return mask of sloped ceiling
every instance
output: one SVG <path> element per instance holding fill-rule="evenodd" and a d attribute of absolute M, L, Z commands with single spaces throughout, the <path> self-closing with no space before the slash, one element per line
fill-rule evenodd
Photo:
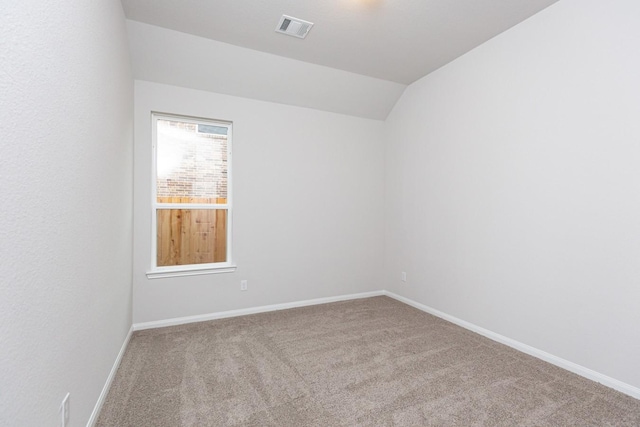
<path fill-rule="evenodd" d="M 121 0 L 129 23 L 136 77 L 161 82 L 371 118 L 384 119 L 406 86 L 557 1 L 553 0 L 340 0 L 318 1 L 283 0 L 255 1 L 227 0 Z M 282 13 L 316 23 L 305 40 L 276 33 L 275 28 Z M 225 69 L 220 68 L 221 61 L 225 61 Z M 157 66 L 170 68 L 161 70 Z"/>

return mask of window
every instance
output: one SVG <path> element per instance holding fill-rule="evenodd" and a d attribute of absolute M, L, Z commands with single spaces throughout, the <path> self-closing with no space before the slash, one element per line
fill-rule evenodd
<path fill-rule="evenodd" d="M 232 217 L 231 186 L 231 123 L 159 114 L 152 114 L 153 155 L 152 204 L 152 271 L 146 275 L 150 278 L 183 275 L 233 271 L 234 267 L 231 261 L 231 221 Z"/>

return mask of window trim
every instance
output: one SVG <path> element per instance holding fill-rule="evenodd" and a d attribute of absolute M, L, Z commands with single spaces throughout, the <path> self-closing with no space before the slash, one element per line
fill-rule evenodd
<path fill-rule="evenodd" d="M 147 279 L 188 276 L 209 274 L 226 273 L 235 271 L 237 267 L 233 262 L 232 253 L 232 240 L 233 220 L 232 210 L 233 202 L 232 155 L 233 135 L 232 122 L 167 113 L 151 112 L 152 146 L 151 185 L 151 269 L 146 273 Z M 228 128 L 227 139 L 227 204 L 211 204 L 157 203 L 157 120 L 178 120 L 182 122 L 196 124 L 208 124 Z M 221 262 L 170 266 L 157 266 L 157 213 L 158 209 L 196 209 L 227 210 L 226 239 L 226 262 Z"/>

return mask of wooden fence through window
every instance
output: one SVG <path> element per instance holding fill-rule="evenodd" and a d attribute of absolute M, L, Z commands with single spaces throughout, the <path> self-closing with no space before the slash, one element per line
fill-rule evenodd
<path fill-rule="evenodd" d="M 157 209 L 157 266 L 170 266 L 222 262 L 226 262 L 227 242 L 227 209 Z M 177 203 L 226 204 L 226 198 L 158 197 L 158 203 Z"/>

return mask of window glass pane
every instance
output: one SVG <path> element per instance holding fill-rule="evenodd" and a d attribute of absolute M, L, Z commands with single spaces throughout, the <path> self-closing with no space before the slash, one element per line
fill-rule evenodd
<path fill-rule="evenodd" d="M 157 209 L 157 267 L 195 264 L 222 262 L 227 262 L 227 209 Z"/>
<path fill-rule="evenodd" d="M 197 131 L 200 133 L 206 133 L 211 134 L 224 135 L 226 136 L 228 132 L 228 128 L 226 127 L 211 125 L 202 124 L 198 124 L 197 127 Z"/>
<path fill-rule="evenodd" d="M 228 128 L 222 125 L 197 124 L 171 120 L 159 120 L 157 122 L 157 161 L 156 166 L 157 202 L 162 203 L 226 203 L 227 195 L 227 136 Z"/>

